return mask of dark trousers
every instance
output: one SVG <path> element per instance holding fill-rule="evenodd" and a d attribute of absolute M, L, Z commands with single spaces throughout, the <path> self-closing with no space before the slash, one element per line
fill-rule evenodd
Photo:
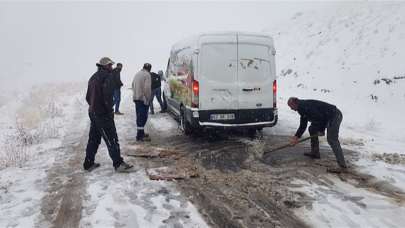
<path fill-rule="evenodd" d="M 327 139 L 328 143 L 331 147 L 336 158 L 337 162 L 340 167 L 346 167 L 346 165 L 342 149 L 338 137 L 339 139 L 339 130 L 343 117 L 341 111 L 337 109 L 336 112 L 335 116 L 328 122 L 327 129 Z M 312 153 L 317 154 L 319 154 L 319 141 L 318 137 L 313 137 L 315 138 L 311 138 L 311 149 Z M 310 124 L 312 125 L 309 128 L 309 132 L 311 136 L 315 134 L 318 134 L 319 132 L 318 128 L 314 125 Z"/>
<path fill-rule="evenodd" d="M 113 102 L 115 106 L 115 112 L 119 112 L 120 103 L 121 99 L 121 91 L 120 89 L 116 89 L 115 91 L 114 89 L 113 98 Z"/>
<path fill-rule="evenodd" d="M 120 155 L 120 147 L 118 142 L 118 138 L 114 121 L 112 114 L 108 115 L 104 115 L 98 116 L 94 113 L 88 113 L 91 121 L 88 142 L 86 150 L 86 157 L 83 165 L 85 169 L 89 167 L 94 164 L 96 154 L 99 146 L 101 142 L 101 137 L 105 142 L 108 149 L 109 155 L 113 162 L 113 166 L 116 168 L 123 162 L 123 158 Z"/>
<path fill-rule="evenodd" d="M 340 167 L 346 167 L 346 165 L 344 157 L 340 143 L 338 138 L 339 136 L 339 130 L 343 117 L 341 112 L 337 109 L 335 117 L 330 121 L 327 127 L 327 139 L 328 143 L 331 147 L 334 153 L 338 163 Z"/>
<path fill-rule="evenodd" d="M 161 88 L 159 87 L 160 88 L 153 89 L 152 92 L 152 98 L 150 104 L 150 110 L 153 115 L 154 113 L 154 109 L 153 105 L 154 97 L 156 97 L 160 105 L 162 111 L 163 109 L 164 111 L 164 107 L 161 96 Z"/>
<path fill-rule="evenodd" d="M 137 100 L 133 102 L 135 102 L 136 114 L 137 133 L 136 139 L 138 140 L 143 139 L 144 135 L 145 137 L 144 128 L 145 126 L 147 121 L 148 115 L 149 106 L 144 104 L 144 102 L 142 101 Z"/>

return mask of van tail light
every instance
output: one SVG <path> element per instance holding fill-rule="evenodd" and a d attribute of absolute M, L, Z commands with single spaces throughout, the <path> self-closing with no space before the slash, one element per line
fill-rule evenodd
<path fill-rule="evenodd" d="M 199 96 L 199 85 L 198 81 L 194 80 L 193 79 L 192 88 L 194 96 Z"/>
<path fill-rule="evenodd" d="M 277 82 L 275 79 L 273 82 L 273 108 L 276 108 L 277 106 Z"/>
<path fill-rule="evenodd" d="M 199 82 L 195 80 L 193 80 L 192 83 L 192 107 L 197 108 L 198 108 L 199 104 Z"/>

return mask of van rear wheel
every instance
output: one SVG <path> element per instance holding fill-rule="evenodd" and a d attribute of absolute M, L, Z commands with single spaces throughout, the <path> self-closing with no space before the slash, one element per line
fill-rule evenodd
<path fill-rule="evenodd" d="M 192 133 L 192 127 L 190 123 L 188 122 L 185 114 L 185 110 L 184 107 L 181 107 L 180 114 L 180 125 L 181 129 L 184 133 L 186 135 L 191 135 Z"/>

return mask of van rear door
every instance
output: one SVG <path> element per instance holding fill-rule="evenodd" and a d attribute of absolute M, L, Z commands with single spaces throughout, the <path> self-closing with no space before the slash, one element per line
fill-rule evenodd
<path fill-rule="evenodd" d="M 255 39 L 249 36 L 238 35 L 238 78 L 239 86 L 238 90 L 239 96 L 239 109 L 243 110 L 244 109 L 273 108 L 273 95 L 272 86 L 275 79 L 275 75 L 273 75 L 271 67 L 272 65 L 271 61 L 274 61 L 272 53 L 272 45 L 264 38 L 259 37 Z"/>
<path fill-rule="evenodd" d="M 199 57 L 199 86 L 200 88 L 199 105 L 200 110 L 237 110 L 238 108 L 237 62 L 237 40 L 235 35 L 217 35 L 213 36 L 204 36 L 200 41 L 201 43 Z"/>

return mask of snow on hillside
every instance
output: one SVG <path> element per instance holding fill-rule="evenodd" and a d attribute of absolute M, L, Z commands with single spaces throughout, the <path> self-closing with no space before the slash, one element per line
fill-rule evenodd
<path fill-rule="evenodd" d="M 317 99 L 326 101 L 337 105 L 344 115 L 340 131 L 341 144 L 346 148 L 361 152 L 359 161 L 354 161 L 356 170 L 373 175 L 382 183 L 387 182 L 405 191 L 405 134 L 405 66 L 402 62 L 405 58 L 405 3 L 339 3 L 323 10 L 296 12 L 287 23 L 263 29 L 274 37 L 277 53 L 277 65 L 279 92 L 279 124 L 274 128 L 266 131 L 293 135 L 299 124 L 299 115 L 288 108 L 286 104 L 288 97 L 295 96 L 306 99 Z M 334 189 L 327 189 L 328 193 L 323 195 L 324 190 L 312 183 L 306 183 L 306 188 L 301 190 L 307 194 L 315 195 L 318 199 L 312 210 L 304 209 L 296 213 L 314 227 L 398 227 L 403 211 L 403 206 L 385 202 L 386 199 L 377 197 L 368 192 L 342 184 L 338 179 L 331 178 L 334 184 Z M 355 205 L 338 196 L 343 191 L 354 197 L 362 197 L 369 206 L 358 211 Z M 330 192 L 341 192 L 338 194 L 330 194 Z"/>
<path fill-rule="evenodd" d="M 405 137 L 402 133 L 405 129 L 405 118 L 403 114 L 405 110 L 405 66 L 402 62 L 405 58 L 405 21 L 403 16 L 405 12 L 405 3 L 341 3 L 323 10 L 299 12 L 295 13 L 287 23 L 267 28 L 263 30 L 273 35 L 277 51 L 277 67 L 279 84 L 279 104 L 281 101 L 280 123 L 283 127 L 283 116 L 296 115 L 287 110 L 285 103 L 289 96 L 295 96 L 310 99 L 319 99 L 336 104 L 342 111 L 344 117 L 342 125 L 342 137 L 347 139 L 352 138 L 362 144 L 366 144 L 376 153 L 392 152 L 405 153 L 404 149 Z M 390 146 L 391 151 L 387 151 L 387 146 Z M 293 127 L 289 126 L 291 132 Z"/>

